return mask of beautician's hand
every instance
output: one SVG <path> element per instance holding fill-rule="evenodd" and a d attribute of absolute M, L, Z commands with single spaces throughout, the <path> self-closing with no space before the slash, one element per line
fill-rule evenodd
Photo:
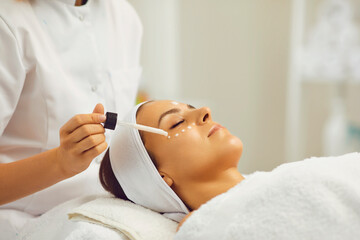
<path fill-rule="evenodd" d="M 70 119 L 60 130 L 60 146 L 56 148 L 13 162 L 0 164 L 0 205 L 8 203 L 29 195 L 51 186 L 59 182 L 85 170 L 90 164 L 93 159 L 107 148 L 107 144 L 105 141 L 104 128 L 100 123 L 105 122 L 104 109 L 102 105 L 97 104 L 92 114 L 87 114 L 77 115 Z"/>
<path fill-rule="evenodd" d="M 101 124 L 105 121 L 104 108 L 102 104 L 97 104 L 92 114 L 79 114 L 70 119 L 60 130 L 60 146 L 56 149 L 57 153 L 57 162 L 60 168 L 67 177 L 75 175 L 85 170 L 90 164 L 92 160 L 106 149 L 107 145 L 104 134 L 105 130 Z"/>

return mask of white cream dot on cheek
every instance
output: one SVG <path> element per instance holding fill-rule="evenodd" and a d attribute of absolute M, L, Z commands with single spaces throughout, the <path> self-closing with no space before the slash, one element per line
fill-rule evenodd
<path fill-rule="evenodd" d="M 168 136 L 167 138 L 170 139 L 172 137 Z"/>
<path fill-rule="evenodd" d="M 177 133 L 176 132 L 175 137 L 178 137 L 180 135 Z"/>
<path fill-rule="evenodd" d="M 191 124 L 195 126 L 195 123 L 193 123 Z"/>
<path fill-rule="evenodd" d="M 193 127 L 189 126 L 186 128 L 190 129 Z"/>
<path fill-rule="evenodd" d="M 185 129 L 182 129 L 181 132 L 185 132 Z"/>

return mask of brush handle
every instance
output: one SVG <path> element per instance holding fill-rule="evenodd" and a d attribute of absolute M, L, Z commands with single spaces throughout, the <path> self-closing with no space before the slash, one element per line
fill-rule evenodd
<path fill-rule="evenodd" d="M 120 125 L 124 125 L 132 127 L 137 129 L 140 130 L 153 133 L 162 135 L 167 136 L 168 134 L 167 132 L 161 129 L 157 128 L 155 128 L 143 125 L 131 123 L 119 121 L 117 123 Z"/>

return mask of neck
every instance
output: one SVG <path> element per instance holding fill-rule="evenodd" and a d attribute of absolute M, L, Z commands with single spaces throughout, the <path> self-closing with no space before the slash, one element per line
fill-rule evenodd
<path fill-rule="evenodd" d="M 83 5 L 83 0 L 76 0 L 75 5 L 75 6 L 79 6 Z"/>
<path fill-rule="evenodd" d="M 211 178 L 211 180 L 195 182 L 190 183 L 185 185 L 184 190 L 185 191 L 181 191 L 181 189 L 175 190 L 188 206 L 193 210 L 197 210 L 200 206 L 216 196 L 226 192 L 231 188 L 241 182 L 244 178 L 239 171 L 235 168 L 231 168 L 218 175 Z"/>

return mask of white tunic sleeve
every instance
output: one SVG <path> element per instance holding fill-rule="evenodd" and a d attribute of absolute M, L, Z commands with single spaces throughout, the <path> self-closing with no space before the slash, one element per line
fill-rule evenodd
<path fill-rule="evenodd" d="M 13 34 L 4 20 L 0 16 L 0 110 L 0 136 L 2 135 L 10 119 L 14 112 L 21 94 L 24 83 L 26 72 L 22 62 L 22 59 L 16 39 Z"/>

